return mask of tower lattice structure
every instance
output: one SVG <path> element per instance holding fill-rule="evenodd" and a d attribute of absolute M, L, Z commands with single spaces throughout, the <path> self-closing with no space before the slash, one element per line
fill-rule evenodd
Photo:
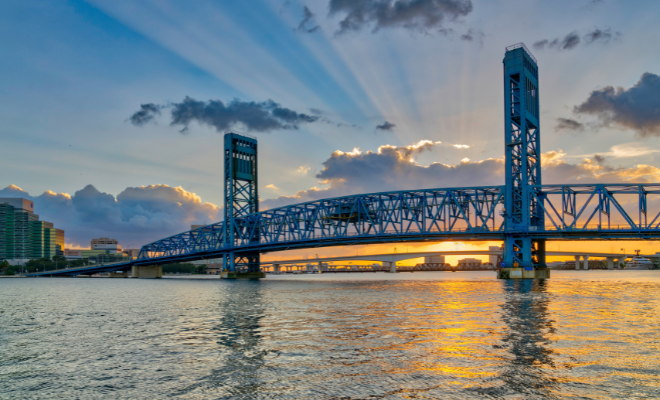
<path fill-rule="evenodd" d="M 522 267 L 528 269 L 536 267 L 545 267 L 545 240 L 534 240 L 534 233 L 544 229 L 544 219 L 543 210 L 537 199 L 543 200 L 543 196 L 532 196 L 536 186 L 542 184 L 539 108 L 539 75 L 537 61 L 524 44 L 520 43 L 506 48 L 504 60 L 505 128 L 505 201 L 504 214 L 506 230 L 505 234 L 503 267 Z"/>
<path fill-rule="evenodd" d="M 234 247 L 237 238 L 250 235 L 250 242 L 259 243 L 259 230 L 250 224 L 250 219 L 242 217 L 259 212 L 258 183 L 258 148 L 256 139 L 234 133 L 225 133 L 224 140 L 224 243 L 227 247 Z M 256 272 L 260 270 L 260 256 L 259 251 L 233 251 L 224 254 L 223 259 L 224 268 L 231 272 Z"/>

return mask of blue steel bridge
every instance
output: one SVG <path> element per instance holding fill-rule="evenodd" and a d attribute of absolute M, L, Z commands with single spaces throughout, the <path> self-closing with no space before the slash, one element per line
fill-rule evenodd
<path fill-rule="evenodd" d="M 541 176 L 538 65 L 530 51 L 522 44 L 507 47 L 504 60 L 505 138 L 505 185 L 497 186 L 428 189 L 362 194 L 325 199 L 259 211 L 258 190 L 258 144 L 255 138 L 228 132 L 225 136 L 224 161 L 224 221 L 170 236 L 143 246 L 136 260 L 125 263 L 37 273 L 32 275 L 71 275 L 123 270 L 127 268 L 215 258 L 223 258 L 224 267 L 233 276 L 259 273 L 261 253 L 308 248 L 400 242 L 450 241 L 503 241 L 504 250 L 500 266 L 504 269 L 519 268 L 528 271 L 545 271 L 545 244 L 547 240 L 656 240 L 660 238 L 660 184 L 607 184 L 543 185 Z"/>

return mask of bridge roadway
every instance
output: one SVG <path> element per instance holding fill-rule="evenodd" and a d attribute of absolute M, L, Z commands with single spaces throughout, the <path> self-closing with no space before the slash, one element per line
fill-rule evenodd
<path fill-rule="evenodd" d="M 489 255 L 500 255 L 504 252 L 500 250 L 496 251 L 484 250 L 466 250 L 464 251 L 443 251 L 427 252 L 399 253 L 344 256 L 297 259 L 262 261 L 260 265 L 264 266 L 277 264 L 282 265 L 301 263 L 333 262 L 342 261 L 362 261 L 385 262 L 394 262 L 430 256 L 466 256 L 475 255 L 480 256 Z M 588 252 L 575 252 L 547 251 L 545 256 L 562 256 L 573 257 L 577 256 L 584 257 L 584 256 L 600 258 L 627 259 L 634 256 L 634 254 L 610 253 Z M 660 258 L 660 254 L 652 255 L 641 255 L 647 258 Z"/>
<path fill-rule="evenodd" d="M 445 256 L 498 255 L 502 254 L 501 250 L 463 250 L 459 251 L 442 251 L 364 255 L 328 257 L 309 259 L 295 259 L 266 261 L 261 263 L 262 266 L 269 266 L 274 264 L 283 265 L 301 263 L 311 263 L 341 261 L 368 261 L 394 263 L 405 260 L 422 257 L 443 255 Z M 25 275 L 30 277 L 47 276 L 63 276 L 92 275 L 104 272 L 125 271 L 130 271 L 136 263 L 135 261 L 129 261 L 127 262 L 88 266 L 76 268 L 37 272 L 32 273 Z M 621 260 L 633 257 L 635 254 L 610 253 L 588 252 L 575 252 L 547 251 L 546 256 L 586 257 L 591 257 Z M 652 258 L 660 258 L 660 254 L 655 254 L 651 255 L 642 255 L 643 257 Z"/>

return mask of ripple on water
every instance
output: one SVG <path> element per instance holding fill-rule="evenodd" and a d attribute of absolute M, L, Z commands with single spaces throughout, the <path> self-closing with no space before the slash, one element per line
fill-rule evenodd
<path fill-rule="evenodd" d="M 175 397 L 186 399 L 223 398 L 334 398 L 353 399 L 376 398 L 655 398 L 660 397 L 659 280 L 572 279 L 565 273 L 560 279 L 543 282 L 501 281 L 478 279 L 425 280 L 363 280 L 304 279 L 249 282 L 174 280 L 48 279 L 0 279 L 0 398 L 152 398 Z"/>

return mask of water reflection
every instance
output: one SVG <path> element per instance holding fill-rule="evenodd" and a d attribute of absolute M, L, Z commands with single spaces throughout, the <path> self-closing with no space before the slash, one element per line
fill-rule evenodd
<path fill-rule="evenodd" d="M 485 394 L 496 396 L 520 395 L 546 398 L 551 397 L 557 385 L 551 373 L 555 366 L 553 355 L 551 336 L 554 332 L 553 322 L 549 317 L 548 311 L 552 295 L 547 290 L 547 285 L 546 281 L 530 280 L 508 280 L 502 282 L 505 301 L 502 304 L 502 320 L 506 325 L 505 332 L 501 340 L 502 344 L 497 346 L 507 351 L 503 356 L 505 362 L 499 377 L 504 383 L 491 389 L 480 391 Z"/>
<path fill-rule="evenodd" d="M 269 353 L 262 343 L 261 329 L 265 311 L 262 296 L 262 285 L 257 281 L 223 282 L 221 301 L 217 302 L 216 311 L 221 316 L 210 330 L 217 345 L 214 356 L 206 358 L 210 367 L 208 373 L 200 378 L 197 382 L 179 393 L 200 392 L 210 391 L 219 396 L 215 398 L 252 398 L 259 391 L 261 371 L 265 363 L 265 358 Z"/>
<path fill-rule="evenodd" d="M 326 281 L 227 282 L 223 281 L 72 279 L 0 280 L 0 387 L 0 398 L 31 398 L 37 394 L 44 398 L 127 398 L 232 399 L 285 398 L 323 399 L 408 398 L 446 399 L 515 398 L 657 398 L 660 385 L 660 332 L 659 282 L 640 283 L 568 281 L 380 281 L 342 282 Z"/>

